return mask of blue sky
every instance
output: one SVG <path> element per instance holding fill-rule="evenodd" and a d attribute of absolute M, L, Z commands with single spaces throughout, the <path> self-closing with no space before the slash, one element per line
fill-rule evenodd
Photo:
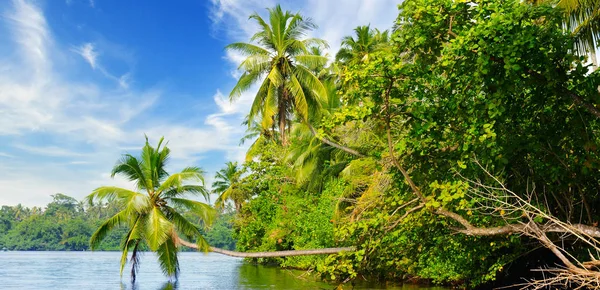
<path fill-rule="evenodd" d="M 172 153 L 170 172 L 186 166 L 200 166 L 207 171 L 207 182 L 226 161 L 242 160 L 246 149 L 237 145 L 245 129 L 240 125 L 254 94 L 252 89 L 232 104 L 226 97 L 240 73 L 235 69 L 242 56 L 224 51 L 224 46 L 234 41 L 247 41 L 256 28 L 247 18 L 254 11 L 265 16 L 265 7 L 271 7 L 280 1 L 231 0 L 132 1 L 117 0 L 0 0 L 0 205 L 43 206 L 51 200 L 50 195 L 60 192 L 80 199 L 100 185 L 117 185 L 131 188 L 131 184 L 120 178 L 110 179 L 109 172 L 121 153 L 135 153 L 143 145 L 145 133 L 155 143 L 162 135 L 168 140 Z M 329 41 L 331 54 L 338 50 L 342 36 L 352 34 L 353 27 L 368 24 L 381 29 L 390 28 L 397 14 L 398 0 L 308 0 L 281 2 L 284 9 L 298 11 L 311 18 L 320 27 L 310 35 Z"/>

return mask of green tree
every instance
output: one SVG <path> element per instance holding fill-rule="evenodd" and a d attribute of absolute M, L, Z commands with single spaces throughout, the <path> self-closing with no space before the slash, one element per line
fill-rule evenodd
<path fill-rule="evenodd" d="M 370 54 L 384 47 L 389 42 L 388 30 L 380 31 L 377 29 L 372 29 L 369 24 L 365 26 L 359 26 L 354 29 L 356 37 L 346 36 L 342 39 L 341 47 L 336 56 L 336 60 L 343 63 L 368 61 Z"/>
<path fill-rule="evenodd" d="M 311 54 L 310 46 L 327 46 L 323 40 L 313 38 L 301 39 L 309 31 L 317 27 L 309 19 L 305 19 L 298 13 L 294 14 L 284 10 L 279 5 L 269 10 L 268 24 L 262 17 L 255 13 L 250 16 L 261 28 L 251 39 L 251 43 L 231 43 L 226 49 L 239 52 L 247 57 L 241 64 L 239 68 L 244 72 L 231 92 L 229 97 L 232 101 L 236 99 L 245 91 L 264 77 L 252 105 L 248 118 L 249 120 L 260 119 L 263 129 L 272 129 L 277 118 L 282 145 L 287 145 L 287 130 L 289 121 L 295 112 L 300 119 L 306 119 L 310 110 L 319 109 L 319 99 L 328 97 L 325 88 L 317 76 L 313 73 L 313 69 L 323 65 L 327 62 L 327 57 Z"/>
<path fill-rule="evenodd" d="M 199 248 L 207 250 L 208 245 L 202 236 L 200 229 L 182 216 L 173 206 L 190 210 L 197 215 L 207 225 L 211 223 L 215 213 L 214 209 L 207 204 L 181 197 L 186 194 L 199 194 L 208 200 L 209 194 L 204 185 L 203 171 L 197 167 L 187 167 L 178 173 L 169 175 L 165 168 L 170 152 L 161 138 L 156 148 L 152 147 L 147 140 L 138 158 L 128 154 L 123 155 L 113 169 L 111 176 L 119 174 L 135 182 L 137 191 L 108 186 L 98 188 L 85 198 L 90 204 L 97 200 L 118 201 L 122 210 L 104 222 L 91 237 L 90 242 L 91 249 L 96 249 L 104 237 L 114 228 L 119 225 L 124 225 L 128 227 L 128 232 L 123 238 L 122 246 L 121 275 L 127 261 L 128 251 L 132 251 L 131 259 L 132 269 L 130 273 L 134 282 L 139 262 L 139 252 L 144 246 L 157 253 L 161 269 L 166 275 L 177 278 L 179 270 L 177 252 L 180 239 L 178 233 L 184 234 L 188 239 L 195 238 Z M 190 184 L 199 181 L 200 185 Z"/>
<path fill-rule="evenodd" d="M 223 207 L 225 202 L 228 200 L 232 200 L 234 204 L 236 212 L 240 212 L 242 204 L 245 200 L 244 193 L 239 184 L 240 178 L 243 172 L 239 167 L 237 162 L 227 162 L 226 167 L 218 171 L 215 176 L 215 181 L 212 185 L 214 193 L 219 194 L 216 204 L 217 207 Z"/>

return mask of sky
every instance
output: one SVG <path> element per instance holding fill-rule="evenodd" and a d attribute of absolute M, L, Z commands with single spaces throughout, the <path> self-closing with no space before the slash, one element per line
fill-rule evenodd
<path fill-rule="evenodd" d="M 311 18 L 320 27 L 307 36 L 325 39 L 330 45 L 329 53 L 333 56 L 338 49 L 343 36 L 352 34 L 356 26 L 369 24 L 380 29 L 390 29 L 397 15 L 399 0 L 306 0 L 300 1 L 214 0 L 146 1 L 116 0 L 1 0 L 0 5 L 0 205 L 44 206 L 52 200 L 51 194 L 62 193 L 80 199 L 99 186 L 120 186 L 132 189 L 132 184 L 123 178 L 110 178 L 110 171 L 122 153 L 137 154 L 145 142 L 145 134 L 154 145 L 163 135 L 173 155 L 167 171 L 175 172 L 187 166 L 199 166 L 206 171 L 206 182 L 209 187 L 214 175 L 228 161 L 242 161 L 247 148 L 238 144 L 246 129 L 241 124 L 255 93 L 254 87 L 233 104 L 227 97 L 241 73 L 236 69 L 243 56 L 223 49 L 227 44 L 239 41 L 247 42 L 257 28 L 247 17 L 255 12 L 267 18 L 266 9 L 279 3 L 284 8 Z"/>

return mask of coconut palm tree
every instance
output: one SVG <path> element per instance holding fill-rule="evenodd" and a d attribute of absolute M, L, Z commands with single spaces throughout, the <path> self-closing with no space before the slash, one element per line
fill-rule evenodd
<path fill-rule="evenodd" d="M 566 26 L 572 31 L 577 40 L 576 45 L 579 52 L 595 52 L 595 48 L 599 39 L 600 33 L 600 0 L 559 0 L 557 6 L 565 10 L 568 18 L 565 22 Z"/>
<path fill-rule="evenodd" d="M 368 61 L 370 54 L 385 46 L 389 40 L 388 31 L 386 30 L 382 32 L 377 29 L 372 29 L 369 24 L 365 26 L 359 26 L 354 29 L 356 37 L 346 36 L 342 39 L 341 47 L 336 56 L 336 61 L 343 63 L 351 63 L 364 61 Z"/>
<path fill-rule="evenodd" d="M 185 209 L 196 215 L 207 225 L 211 223 L 215 213 L 214 209 L 205 203 L 183 198 L 187 194 L 199 194 L 208 200 L 209 194 L 204 185 L 203 171 L 197 167 L 188 167 L 177 173 L 169 175 L 165 169 L 169 156 L 170 151 L 163 143 L 162 137 L 156 148 L 152 147 L 147 139 L 139 157 L 135 157 L 129 154 L 124 154 L 114 167 L 110 176 L 121 175 L 135 183 L 136 190 L 130 190 L 122 188 L 109 186 L 99 187 L 86 197 L 89 204 L 99 201 L 117 202 L 120 206 L 121 210 L 102 224 L 91 237 L 90 246 L 92 250 L 96 249 L 107 233 L 119 225 L 128 227 L 128 232 L 123 238 L 122 244 L 121 275 L 127 261 L 128 253 L 132 252 L 130 260 L 132 266 L 131 277 L 134 282 L 139 263 L 139 252 L 143 249 L 148 249 L 157 253 L 160 266 L 166 276 L 177 278 L 179 267 L 177 253 L 180 242 L 179 233 L 190 239 L 196 239 L 197 248 L 208 250 L 208 246 L 199 229 L 176 210 Z"/>
<path fill-rule="evenodd" d="M 237 162 L 227 162 L 225 167 L 218 171 L 215 176 L 215 181 L 212 185 L 214 193 L 219 194 L 219 196 L 215 203 L 217 207 L 223 207 L 225 202 L 228 200 L 233 200 L 236 212 L 240 212 L 242 203 L 244 200 L 243 192 L 239 184 L 240 178 L 243 171 L 239 167 Z"/>
<path fill-rule="evenodd" d="M 261 29 L 252 36 L 249 43 L 238 42 L 228 45 L 226 49 L 242 53 L 246 58 L 238 67 L 244 72 L 230 94 L 230 100 L 234 101 L 254 84 L 261 82 L 249 113 L 249 120 L 259 119 L 263 128 L 268 129 L 272 128 L 277 119 L 282 144 L 287 145 L 287 136 L 286 132 L 291 118 L 295 113 L 301 119 L 305 119 L 308 115 L 310 110 L 318 109 L 319 99 L 327 97 L 326 90 L 317 76 L 313 73 L 313 69 L 326 64 L 328 58 L 312 54 L 310 50 L 311 46 L 326 46 L 325 41 L 314 38 L 303 38 L 309 30 L 315 29 L 316 25 L 299 14 L 284 10 L 278 5 L 270 9 L 268 22 L 256 13 L 249 17 L 256 22 Z"/>
<path fill-rule="evenodd" d="M 564 23 L 566 28 L 571 31 L 575 39 L 575 48 L 579 54 L 584 55 L 589 54 L 592 63 L 595 69 L 598 65 L 596 54 L 596 48 L 600 39 L 600 0 L 529 0 L 528 2 L 535 5 L 546 4 L 555 5 L 566 13 Z"/>

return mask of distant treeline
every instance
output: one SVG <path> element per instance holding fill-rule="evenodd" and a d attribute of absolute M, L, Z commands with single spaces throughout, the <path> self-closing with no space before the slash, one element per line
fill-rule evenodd
<path fill-rule="evenodd" d="M 105 220 L 119 211 L 118 205 L 114 203 L 89 205 L 72 197 L 59 193 L 52 196 L 53 200 L 45 208 L 35 207 L 29 208 L 21 205 L 11 206 L 2 206 L 0 210 L 0 249 L 5 248 L 9 250 L 54 251 L 81 251 L 89 249 L 89 240 L 94 231 Z M 208 242 L 212 246 L 228 249 L 235 249 L 235 242 L 232 237 L 231 220 L 231 214 L 224 213 L 219 216 L 211 228 L 205 231 L 204 236 Z M 111 232 L 104 240 L 98 249 L 106 251 L 120 250 L 121 239 L 126 231 L 124 227 Z M 192 216 L 188 220 L 195 221 Z"/>

